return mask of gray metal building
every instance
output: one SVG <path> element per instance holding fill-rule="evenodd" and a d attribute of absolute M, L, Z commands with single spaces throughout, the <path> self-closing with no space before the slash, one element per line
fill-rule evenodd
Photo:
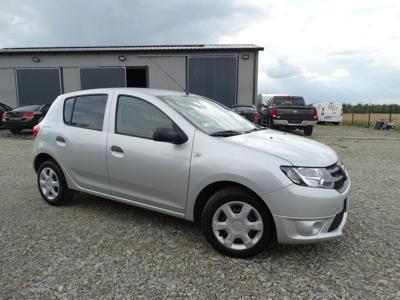
<path fill-rule="evenodd" d="M 136 46 L 89 47 L 17 48 L 8 48 L 0 49 L 0 101 L 13 107 L 19 105 L 28 104 L 51 103 L 59 94 L 84 89 L 107 87 L 146 87 L 187 91 L 209 97 L 229 106 L 236 103 L 245 104 L 255 103 L 257 91 L 258 51 L 263 51 L 262 47 L 249 44 L 227 45 L 217 45 L 182 45 Z"/>

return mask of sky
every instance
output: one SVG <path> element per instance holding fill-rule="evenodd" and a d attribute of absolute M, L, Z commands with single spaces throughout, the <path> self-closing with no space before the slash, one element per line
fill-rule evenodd
<path fill-rule="evenodd" d="M 400 1 L 388 0 L 260 0 L 212 0 L 195 1 L 173 0 L 109 0 L 49 0 L 21 1 L 0 0 L 0 47 L 131 45 L 211 43 L 249 43 L 264 47 L 264 51 L 260 52 L 258 83 L 259 93 L 281 93 L 304 96 L 308 103 L 327 101 L 353 103 L 400 103 Z"/>

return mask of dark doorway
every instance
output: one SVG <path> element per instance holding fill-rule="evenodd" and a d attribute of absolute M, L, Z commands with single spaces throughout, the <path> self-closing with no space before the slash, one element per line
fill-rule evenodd
<path fill-rule="evenodd" d="M 148 87 L 148 68 L 146 67 L 127 67 L 126 70 L 126 77 L 127 87 L 142 87 L 144 88 Z"/>

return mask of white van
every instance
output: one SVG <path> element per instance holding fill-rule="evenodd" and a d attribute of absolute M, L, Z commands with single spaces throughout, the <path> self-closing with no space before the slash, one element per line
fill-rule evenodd
<path fill-rule="evenodd" d="M 338 125 L 342 122 L 343 116 L 343 110 L 342 105 L 343 104 L 339 103 L 325 102 L 327 103 L 317 103 L 312 105 L 317 109 L 318 119 L 318 123 L 335 123 L 333 124 Z"/>

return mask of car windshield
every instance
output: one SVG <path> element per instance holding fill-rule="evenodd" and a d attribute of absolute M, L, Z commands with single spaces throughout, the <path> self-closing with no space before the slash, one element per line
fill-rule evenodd
<path fill-rule="evenodd" d="M 237 107 L 233 107 L 232 110 L 238 113 L 248 114 L 255 113 L 256 111 L 254 107 L 248 106 L 239 106 Z"/>
<path fill-rule="evenodd" d="M 14 112 L 33 112 L 39 110 L 40 106 L 41 105 L 30 105 L 28 106 L 24 106 L 18 107 L 12 110 Z"/>
<path fill-rule="evenodd" d="M 160 96 L 159 98 L 161 99 L 191 122 L 197 127 L 203 131 L 211 135 L 216 135 L 219 133 L 226 133 L 226 135 L 234 134 L 238 134 L 258 129 L 257 127 L 236 113 L 214 102 L 198 96 L 188 95 L 177 95 L 175 96 Z"/>

